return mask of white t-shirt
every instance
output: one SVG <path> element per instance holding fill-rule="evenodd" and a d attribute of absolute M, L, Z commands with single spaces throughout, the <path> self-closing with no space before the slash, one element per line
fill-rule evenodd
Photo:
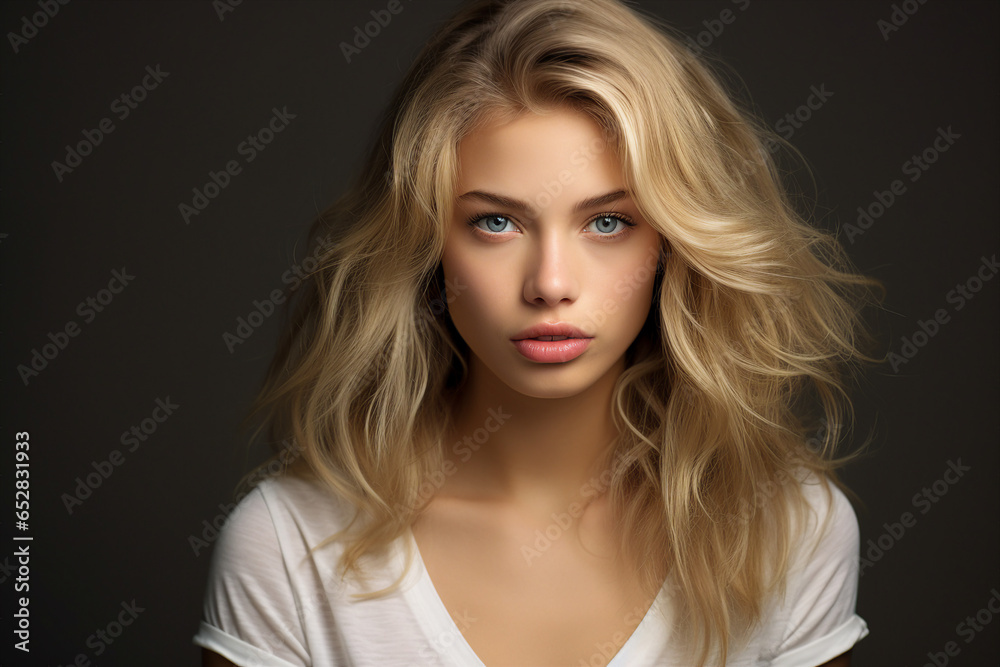
<path fill-rule="evenodd" d="M 350 599 L 350 593 L 363 591 L 351 576 L 342 582 L 334 571 L 342 547 L 338 541 L 310 554 L 309 549 L 342 527 L 354 512 L 315 482 L 289 476 L 266 479 L 241 500 L 227 520 L 215 545 L 204 604 L 204 617 L 192 642 L 220 654 L 241 667 L 485 667 L 459 631 L 464 619 L 453 620 L 436 592 L 409 530 L 393 544 L 390 555 L 378 562 L 366 559 L 374 590 L 391 583 L 404 566 L 407 542 L 414 552 L 413 564 L 399 591 L 363 602 Z M 727 666 L 809 667 L 819 665 L 844 652 L 869 633 L 865 621 L 854 613 L 858 578 L 859 534 L 856 516 L 846 497 L 834 487 L 832 509 L 818 483 L 803 486 L 816 512 L 811 535 L 796 552 L 784 601 L 773 600 L 760 630 L 745 649 L 730 655 Z M 607 667 L 658 667 L 678 664 L 669 638 L 670 598 L 665 587 L 631 635 Z M 828 508 L 834 513 L 810 558 L 808 553 Z"/>

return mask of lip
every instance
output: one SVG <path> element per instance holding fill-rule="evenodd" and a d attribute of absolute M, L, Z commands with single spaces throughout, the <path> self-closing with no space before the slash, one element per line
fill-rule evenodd
<path fill-rule="evenodd" d="M 530 360 L 541 363 L 563 363 L 574 359 L 582 354 L 588 347 L 593 337 L 586 334 L 576 327 L 566 323 L 544 323 L 527 328 L 511 339 L 514 345 L 523 356 Z M 566 336 L 564 340 L 537 340 L 537 337 Z"/>
<path fill-rule="evenodd" d="M 540 324 L 531 326 L 512 337 L 514 341 L 543 336 L 564 336 L 568 338 L 583 339 L 589 339 L 594 337 L 585 333 L 578 328 L 567 323 L 542 323 Z"/>
<path fill-rule="evenodd" d="M 532 361 L 543 363 L 561 363 L 569 361 L 581 355 L 588 347 L 592 338 L 572 338 L 556 341 L 542 341 L 528 338 L 513 341 L 514 345 L 523 356 Z"/>

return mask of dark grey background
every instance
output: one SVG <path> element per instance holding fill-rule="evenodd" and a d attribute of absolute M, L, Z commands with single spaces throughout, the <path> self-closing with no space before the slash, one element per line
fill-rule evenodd
<path fill-rule="evenodd" d="M 237 479 L 264 455 L 235 430 L 273 350 L 280 318 L 274 315 L 231 353 L 221 337 L 282 283 L 282 274 L 298 261 L 310 218 L 335 198 L 359 163 L 377 117 L 421 44 L 458 3 L 413 0 L 348 64 L 339 48 L 387 2 L 279 3 L 245 2 L 220 17 L 212 2 L 88 2 L 70 1 L 15 53 L 8 36 L 40 9 L 36 2 L 2 3 L 2 227 L 3 438 L 0 579 L 6 606 L 2 626 L 4 665 L 65 665 L 82 653 L 96 665 L 196 665 L 199 651 L 189 642 L 197 627 L 210 549 L 195 554 L 189 539 L 224 518 Z M 896 352 L 940 308 L 950 317 L 905 366 L 875 370 L 858 393 L 858 438 L 874 425 L 878 437 L 872 454 L 844 474 L 867 504 L 860 512 L 862 553 L 883 542 L 861 580 L 858 609 L 872 631 L 856 648 L 854 665 L 923 665 L 954 641 L 953 665 L 996 665 L 1000 620 L 995 617 L 971 638 L 958 624 L 982 610 L 1000 585 L 998 572 L 997 413 L 998 280 L 992 275 L 960 310 L 947 296 L 997 253 L 997 9 L 992 3 L 770 2 L 640 2 L 697 39 L 738 73 L 763 117 L 772 125 L 807 101 L 812 85 L 834 93 L 790 138 L 815 171 L 819 223 L 831 229 L 851 222 L 898 178 L 907 188 L 864 234 L 844 243 L 860 269 L 885 281 L 890 294 L 879 326 L 884 348 Z M 31 658 L 11 650 L 13 470 L 14 432 L 31 432 Z M 177 208 L 232 158 L 243 170 L 187 225 Z M 116 128 L 60 182 L 50 166 L 106 117 Z M 72 320 L 82 329 L 26 386 L 16 369 Z M 275 107 L 296 116 L 250 164 L 236 150 L 241 141 L 267 124 Z M 147 65 L 170 73 L 124 120 L 111 111 L 111 101 L 140 83 Z M 950 127 L 960 138 L 914 183 L 902 165 Z M 70 515 L 63 499 L 117 448 L 124 460 Z M 85 322 L 77 304 L 98 294 L 121 267 L 136 277 L 92 322 Z M 119 438 L 167 399 L 180 406 L 133 452 Z M 94 638 L 132 600 L 143 611 L 98 657 Z M 970 469 L 933 504 L 915 499 L 957 461 Z M 913 14 L 885 39 L 877 23 L 905 7 Z M 895 537 L 886 529 L 908 511 L 916 521 Z"/>

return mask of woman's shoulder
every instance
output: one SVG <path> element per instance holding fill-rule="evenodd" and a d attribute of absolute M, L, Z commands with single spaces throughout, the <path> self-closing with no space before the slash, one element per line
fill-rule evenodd
<path fill-rule="evenodd" d="M 268 477 L 258 483 L 255 488 L 259 490 L 269 505 L 295 510 L 304 511 L 309 514 L 321 514 L 328 515 L 332 510 L 338 517 L 353 512 L 353 507 L 348 500 L 315 477 L 306 473 L 290 472 Z"/>
<path fill-rule="evenodd" d="M 263 479 L 240 499 L 221 526 L 213 550 L 204 602 L 202 622 L 194 643 L 233 659 L 237 656 L 259 658 L 258 664 L 308 664 L 309 659 L 303 613 L 316 613 L 324 608 L 325 593 L 321 582 L 310 578 L 317 565 L 324 565 L 329 552 L 312 553 L 310 549 L 341 528 L 345 518 L 349 518 L 347 505 L 315 480 L 295 475 L 284 474 Z"/>
<path fill-rule="evenodd" d="M 299 474 L 286 473 L 269 477 L 260 481 L 239 500 L 226 520 L 221 532 L 217 550 L 228 547 L 241 550 L 246 546 L 255 545 L 259 548 L 268 545 L 315 544 L 345 527 L 352 519 L 354 512 L 353 505 L 317 479 Z"/>
<path fill-rule="evenodd" d="M 828 476 L 808 471 L 799 477 L 798 482 L 805 504 L 796 526 L 796 543 L 800 547 L 796 555 L 799 564 L 817 557 L 827 556 L 831 558 L 847 559 L 856 557 L 859 547 L 859 528 L 857 516 L 848 497 Z"/>
<path fill-rule="evenodd" d="M 846 651 L 857 641 L 868 634 L 867 624 L 855 613 L 859 575 L 859 528 L 856 514 L 846 494 L 825 475 L 804 472 L 796 478 L 802 495 L 802 512 L 793 512 L 792 532 L 790 536 L 790 550 L 784 592 L 771 612 L 762 633 L 768 647 L 765 652 L 775 665 L 820 664 Z"/>
<path fill-rule="evenodd" d="M 337 546 L 314 553 L 312 549 L 349 525 L 354 513 L 351 504 L 338 496 L 316 479 L 294 474 L 280 474 L 263 479 L 237 499 L 221 524 L 213 525 L 210 577 L 215 580 L 245 581 L 258 578 L 262 573 L 294 570 L 293 564 L 315 558 L 337 558 Z"/>

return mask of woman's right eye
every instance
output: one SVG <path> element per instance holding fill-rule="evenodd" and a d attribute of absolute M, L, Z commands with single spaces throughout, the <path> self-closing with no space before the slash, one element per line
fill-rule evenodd
<path fill-rule="evenodd" d="M 513 225 L 512 221 L 507 217 L 500 215 L 490 214 L 480 215 L 472 216 L 468 221 L 469 225 L 483 232 L 499 234 L 508 231 L 514 231 L 511 229 L 506 229 L 508 225 Z M 482 226 L 480 223 L 486 223 Z"/>

